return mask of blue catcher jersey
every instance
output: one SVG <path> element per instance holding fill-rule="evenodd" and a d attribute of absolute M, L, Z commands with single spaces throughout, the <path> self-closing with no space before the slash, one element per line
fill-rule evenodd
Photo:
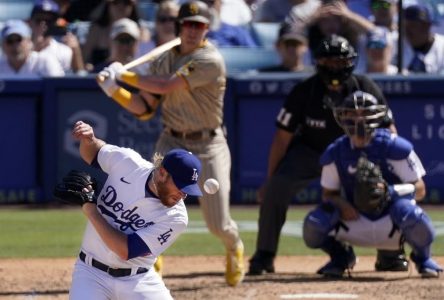
<path fill-rule="evenodd" d="M 320 162 L 323 167 L 321 179 L 321 185 L 325 188 L 332 190 L 340 190 L 343 188 L 348 201 L 353 203 L 353 191 L 355 183 L 355 175 L 357 162 L 360 156 L 364 155 L 371 161 L 380 167 L 384 178 L 389 185 L 404 183 L 411 183 L 415 182 L 425 175 L 425 171 L 410 142 L 403 138 L 393 134 L 387 129 L 376 129 L 375 134 L 369 145 L 364 148 L 354 148 L 348 136 L 343 136 L 339 138 L 327 148 L 321 157 Z"/>

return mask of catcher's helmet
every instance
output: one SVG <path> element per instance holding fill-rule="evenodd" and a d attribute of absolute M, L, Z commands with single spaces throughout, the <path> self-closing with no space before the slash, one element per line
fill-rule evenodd
<path fill-rule="evenodd" d="M 181 5 L 178 15 L 178 20 L 180 24 L 184 21 L 192 21 L 199 22 L 207 24 L 210 24 L 211 17 L 210 10 L 207 4 L 201 1 L 191 1 L 185 3 Z"/>
<path fill-rule="evenodd" d="M 355 63 L 357 55 L 354 49 L 344 37 L 336 35 L 331 35 L 331 36 L 321 41 L 321 42 L 314 52 L 314 56 L 316 63 L 316 68 L 318 73 L 326 84 L 335 86 L 340 85 L 347 79 L 349 78 L 355 67 Z"/>
<path fill-rule="evenodd" d="M 337 122 L 349 136 L 355 135 L 366 138 L 370 136 L 376 128 L 380 126 L 381 123 L 384 119 L 387 113 L 387 106 L 383 104 L 378 103 L 378 100 L 371 94 L 361 91 L 357 91 L 346 97 L 344 101 L 333 109 L 334 116 Z"/>

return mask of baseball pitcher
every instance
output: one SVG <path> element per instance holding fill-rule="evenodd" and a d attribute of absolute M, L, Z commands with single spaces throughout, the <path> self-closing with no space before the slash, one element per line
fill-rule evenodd
<path fill-rule="evenodd" d="M 155 154 L 152 163 L 144 159 L 132 149 L 110 145 L 95 137 L 92 127 L 79 120 L 73 128 L 73 136 L 80 141 L 80 153 L 85 162 L 102 170 L 109 175 L 100 193 L 94 197 L 94 181 L 85 172 L 71 171 L 54 190 L 54 196 L 61 201 L 79 204 L 89 221 L 85 231 L 78 260 L 75 264 L 70 291 L 70 299 L 74 300 L 95 299 L 172 299 L 160 276 L 154 271 L 153 265 L 157 257 L 169 247 L 186 228 L 188 221 L 188 217 L 184 202 L 187 195 L 202 196 L 198 181 L 201 170 L 201 164 L 198 158 L 189 152 L 182 149 L 173 149 L 162 156 Z"/>

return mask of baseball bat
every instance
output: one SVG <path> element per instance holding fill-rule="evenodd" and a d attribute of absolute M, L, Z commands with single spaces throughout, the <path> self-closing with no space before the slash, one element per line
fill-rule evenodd
<path fill-rule="evenodd" d="M 148 62 L 152 60 L 164 52 L 180 44 L 180 38 L 178 37 L 174 39 L 157 47 L 153 49 L 149 52 L 138 58 L 124 65 L 123 67 L 126 71 L 141 64 Z M 99 75 L 98 74 L 97 79 L 102 82 L 107 79 L 103 76 Z"/>

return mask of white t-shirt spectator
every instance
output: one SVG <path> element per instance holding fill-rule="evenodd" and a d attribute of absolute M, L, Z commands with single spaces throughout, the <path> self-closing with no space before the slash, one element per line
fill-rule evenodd
<path fill-rule="evenodd" d="M 426 74 L 444 74 L 444 36 L 440 34 L 434 33 L 434 42 L 432 46 L 428 52 L 422 56 L 422 60 L 424 61 Z M 409 46 L 404 53 L 404 65 L 407 70 L 413 59 L 415 55 L 414 50 Z"/>
<path fill-rule="evenodd" d="M 40 51 L 40 52 L 56 58 L 59 62 L 63 69 L 65 73 L 71 72 L 72 68 L 71 69 L 71 65 L 73 54 L 72 49 L 70 48 L 66 45 L 60 42 L 59 42 L 52 38 L 48 46 Z"/>
<path fill-rule="evenodd" d="M 65 74 L 60 64 L 55 57 L 52 57 L 38 52 L 32 51 L 23 66 L 17 71 L 12 68 L 9 64 L 5 55 L 0 56 L 0 76 L 8 77 L 19 76 L 46 76 L 51 77 L 64 76 Z"/>

